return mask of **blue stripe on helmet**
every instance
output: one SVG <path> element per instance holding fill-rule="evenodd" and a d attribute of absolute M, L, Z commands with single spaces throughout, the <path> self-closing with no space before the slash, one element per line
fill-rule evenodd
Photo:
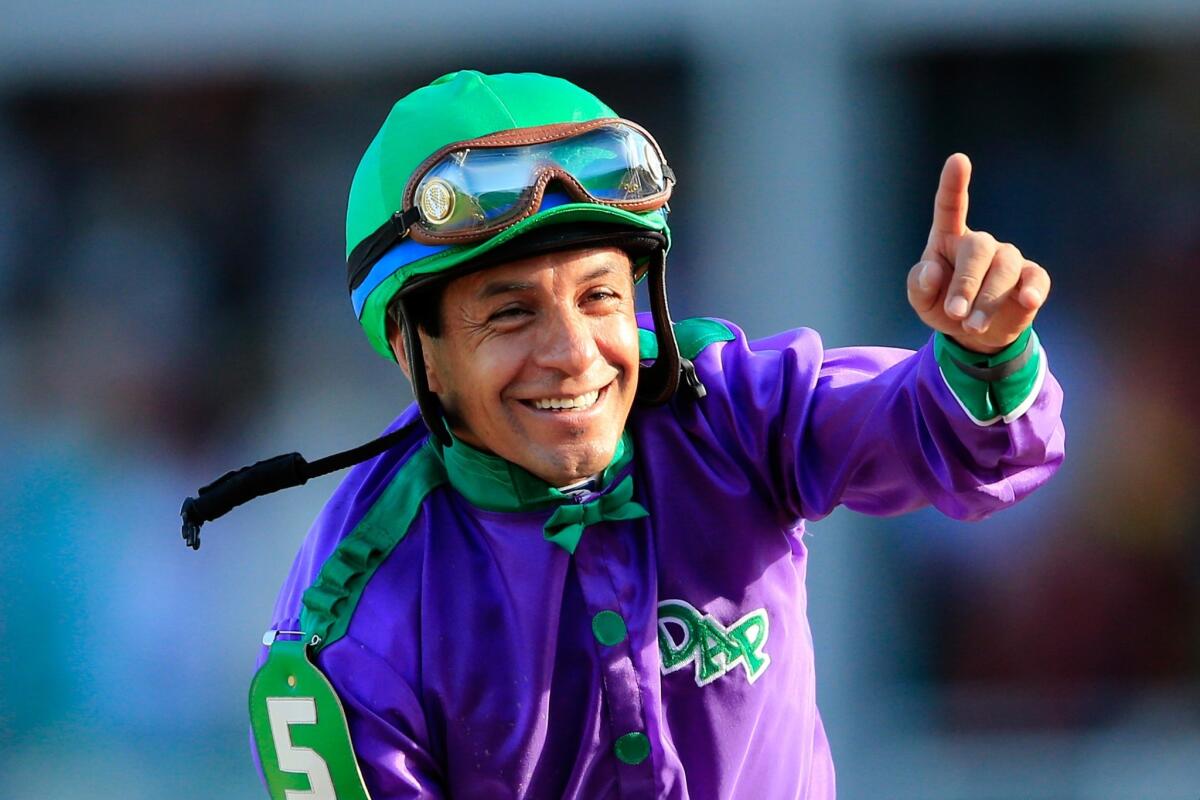
<path fill-rule="evenodd" d="M 398 270 L 409 264 L 448 249 L 448 245 L 429 245 L 407 238 L 392 247 L 378 260 L 362 283 L 350 294 L 356 318 L 360 318 L 367 298 L 378 285 Z"/>
<path fill-rule="evenodd" d="M 429 245 L 407 238 L 392 247 L 377 261 L 361 284 L 351 292 L 351 298 L 356 318 L 360 319 L 367 299 L 373 290 L 394 273 L 406 266 L 450 248 L 446 245 Z M 546 193 L 538 211 L 546 210 L 575 201 L 565 194 L 553 193 Z"/>

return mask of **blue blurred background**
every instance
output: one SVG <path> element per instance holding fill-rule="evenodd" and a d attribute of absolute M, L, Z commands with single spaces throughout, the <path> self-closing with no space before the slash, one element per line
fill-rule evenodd
<path fill-rule="evenodd" d="M 205 529 L 205 546 L 194 554 L 177 538 L 180 500 L 226 469 L 294 448 L 313 458 L 372 438 L 411 398 L 398 370 L 374 356 L 355 325 L 344 285 L 343 205 L 356 162 L 395 98 L 452 69 L 535 70 L 568 76 L 656 133 L 681 180 L 673 205 L 672 299 L 675 316 L 727 316 L 757 335 L 802 324 L 820 329 L 829 345 L 872 343 L 917 347 L 927 338 L 905 303 L 904 277 L 923 247 L 940 165 L 959 149 L 975 161 L 970 224 L 1013 242 L 1051 271 L 1056 286 L 1038 327 L 1067 398 L 1068 461 L 1056 479 L 1020 507 L 982 524 L 958 524 L 928 512 L 886 521 L 840 512 L 812 527 L 810 585 L 820 701 L 845 798 L 1191 798 L 1200 797 L 1200 572 L 1196 490 L 1200 440 L 1187 405 L 1197 403 L 1195 270 L 1200 264 L 1200 5 L 1191 0 L 1017 0 L 987 5 L 930 0 L 709 4 L 383 3 L 193 4 L 48 0 L 0 6 L 0 707 L 0 799 L 265 797 L 248 756 L 245 696 L 259 639 L 295 550 L 337 476 L 255 502 Z"/>

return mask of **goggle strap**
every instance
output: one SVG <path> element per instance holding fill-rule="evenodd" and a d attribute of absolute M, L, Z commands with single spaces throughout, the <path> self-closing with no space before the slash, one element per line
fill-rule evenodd
<path fill-rule="evenodd" d="M 406 210 L 397 211 L 392 215 L 391 220 L 397 240 L 403 239 L 415 223 L 419 221 L 420 217 L 420 210 L 415 206 Z"/>
<path fill-rule="evenodd" d="M 384 256 L 391 247 L 406 237 L 414 224 L 420 219 L 420 210 L 414 207 L 407 210 L 396 211 L 388 219 L 351 251 L 347 261 L 347 278 L 349 291 L 353 292 L 369 273 L 372 266 Z"/>

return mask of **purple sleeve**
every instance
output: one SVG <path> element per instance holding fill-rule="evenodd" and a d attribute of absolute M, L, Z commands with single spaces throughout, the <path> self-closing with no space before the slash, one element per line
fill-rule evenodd
<path fill-rule="evenodd" d="M 1029 410 L 1011 422 L 981 426 L 972 421 L 946 385 L 933 352 L 932 340 L 916 352 L 891 348 L 865 347 L 825 350 L 817 333 L 802 328 L 750 343 L 736 327 L 734 340 L 706 347 L 695 363 L 710 392 L 702 412 L 727 447 L 735 449 L 771 492 L 776 505 L 797 518 L 820 519 L 840 504 L 874 516 L 899 514 L 929 504 L 957 519 L 979 519 L 1020 499 L 1047 480 L 1063 459 L 1064 433 L 1060 418 L 1062 391 L 1048 372 Z"/>
<path fill-rule="evenodd" d="M 423 710 L 416 694 L 404 679 L 391 668 L 385 660 L 348 634 L 325 648 L 316 659 L 322 671 L 334 686 L 345 710 L 354 749 L 367 787 L 372 797 L 393 800 L 430 800 L 444 797 L 437 761 L 428 750 L 429 737 Z"/>

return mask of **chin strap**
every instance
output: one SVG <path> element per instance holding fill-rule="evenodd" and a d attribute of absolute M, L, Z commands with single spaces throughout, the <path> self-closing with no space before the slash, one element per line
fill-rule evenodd
<path fill-rule="evenodd" d="M 444 419 L 443 409 L 436 395 L 429 389 L 425 367 L 421 342 L 410 306 L 412 294 L 400 295 L 397 300 L 401 307 L 401 324 L 407 362 L 414 395 L 422 418 L 428 428 L 443 447 L 451 447 L 452 441 Z"/>
<path fill-rule="evenodd" d="M 658 347 L 658 353 L 653 364 L 640 370 L 637 400 L 645 405 L 663 405 L 674 396 L 682 381 L 695 400 L 706 396 L 706 390 L 698 377 L 691 361 L 681 356 L 670 315 L 666 293 L 666 250 L 659 250 L 647 269 L 648 292 Z"/>

